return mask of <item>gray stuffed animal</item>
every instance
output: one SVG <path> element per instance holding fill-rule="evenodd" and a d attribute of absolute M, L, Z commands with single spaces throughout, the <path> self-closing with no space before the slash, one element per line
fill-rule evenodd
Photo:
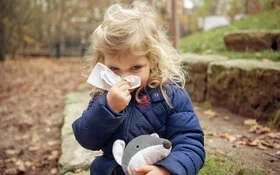
<path fill-rule="evenodd" d="M 125 147 L 125 142 L 122 140 L 117 140 L 114 142 L 112 152 L 113 150 L 113 155 L 117 163 L 122 166 L 123 171 L 128 175 L 139 175 L 139 173 L 137 174 L 134 169 L 139 166 L 142 165 L 151 165 L 163 159 L 168 156 L 171 151 L 172 146 L 170 141 L 159 137 L 156 133 L 151 135 L 142 135 L 137 137 L 132 140 Z"/>

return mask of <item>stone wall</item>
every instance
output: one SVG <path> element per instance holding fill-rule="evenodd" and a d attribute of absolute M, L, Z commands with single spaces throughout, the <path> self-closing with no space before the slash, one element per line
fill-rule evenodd
<path fill-rule="evenodd" d="M 216 60 L 226 60 L 226 57 L 218 56 L 204 56 L 193 54 L 188 54 L 183 56 L 184 61 L 183 63 L 185 68 L 187 69 L 188 74 L 186 77 L 186 85 L 188 92 L 194 101 L 198 102 L 202 102 L 206 100 L 207 84 L 207 71 L 209 63 Z"/>
<path fill-rule="evenodd" d="M 186 84 L 186 88 L 194 102 L 209 101 L 212 105 L 226 108 L 233 112 L 261 120 L 268 120 L 275 111 L 280 110 L 280 62 L 248 60 L 235 59 L 231 60 L 222 57 L 210 56 L 202 56 L 190 54 L 184 56 L 184 63 L 189 66 L 189 80 Z"/>
<path fill-rule="evenodd" d="M 228 33 L 224 35 L 224 42 L 227 48 L 227 50 L 231 51 L 235 51 L 244 52 L 249 50 L 256 51 L 267 50 L 271 50 L 280 51 L 280 30 L 269 31 L 263 30 L 244 30 L 242 31 L 235 32 L 231 33 Z"/>

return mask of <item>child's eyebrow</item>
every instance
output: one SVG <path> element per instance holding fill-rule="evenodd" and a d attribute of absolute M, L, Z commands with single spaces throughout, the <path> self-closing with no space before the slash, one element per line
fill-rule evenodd
<path fill-rule="evenodd" d="M 118 68 L 118 66 L 112 65 L 107 65 L 107 67 L 112 68 Z"/>

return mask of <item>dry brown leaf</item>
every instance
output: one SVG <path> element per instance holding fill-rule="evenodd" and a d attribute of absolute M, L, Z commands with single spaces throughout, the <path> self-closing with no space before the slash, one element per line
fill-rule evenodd
<path fill-rule="evenodd" d="M 5 150 L 5 153 L 8 155 L 16 155 L 20 153 L 20 150 L 12 149 L 9 149 Z"/>
<path fill-rule="evenodd" d="M 245 145 L 245 142 L 243 141 L 236 141 L 233 146 L 234 147 L 238 148 L 242 145 Z"/>
<path fill-rule="evenodd" d="M 219 149 L 216 149 L 216 153 L 225 154 L 225 152 Z"/>
<path fill-rule="evenodd" d="M 245 145 L 252 146 L 257 146 L 257 143 L 256 142 L 252 142 L 248 140 L 246 140 L 244 141 Z"/>
<path fill-rule="evenodd" d="M 256 125 L 257 123 L 256 119 L 246 119 L 245 121 L 244 119 L 244 124 L 246 125 L 253 126 L 251 125 Z"/>
<path fill-rule="evenodd" d="M 269 148 L 261 144 L 258 144 L 257 147 L 258 148 L 262 150 L 267 150 Z"/>
<path fill-rule="evenodd" d="M 268 127 L 264 127 L 258 124 L 251 126 L 251 129 L 250 127 L 249 132 L 256 133 L 257 134 L 261 134 L 266 133 L 271 131 L 272 130 Z"/>
<path fill-rule="evenodd" d="M 236 140 L 237 138 L 237 137 L 233 135 L 229 135 L 228 133 L 224 133 L 220 135 L 221 138 L 225 138 L 227 141 L 232 142 Z"/>
<path fill-rule="evenodd" d="M 225 121 L 229 121 L 229 116 L 225 116 L 224 119 Z"/>
<path fill-rule="evenodd" d="M 27 171 L 26 170 L 26 168 L 23 161 L 19 159 L 16 161 L 17 169 L 23 172 Z"/>
<path fill-rule="evenodd" d="M 280 139 L 280 132 L 270 132 L 270 134 L 269 132 L 267 136 L 275 139 Z M 280 143 L 280 140 L 279 141 Z"/>
<path fill-rule="evenodd" d="M 210 110 L 207 110 L 203 113 L 206 115 L 210 118 L 217 117 L 217 113 L 209 109 Z"/>
<path fill-rule="evenodd" d="M 52 168 L 50 173 L 53 174 L 57 174 L 58 171 L 57 168 L 53 168 L 53 170 Z"/>

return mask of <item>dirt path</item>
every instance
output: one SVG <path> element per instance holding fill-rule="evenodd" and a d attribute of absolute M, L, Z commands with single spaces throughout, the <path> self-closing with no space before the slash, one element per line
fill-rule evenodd
<path fill-rule="evenodd" d="M 199 116 L 200 122 L 205 133 L 205 146 L 208 153 L 213 152 L 218 152 L 226 155 L 230 157 L 235 161 L 243 163 L 245 167 L 250 168 L 259 168 L 263 169 L 267 171 L 271 174 L 280 174 L 280 133 L 275 131 L 271 131 L 267 128 L 255 127 L 260 125 L 255 124 L 254 120 L 249 120 L 247 118 L 231 113 L 225 109 L 213 108 L 210 110 L 205 109 L 200 105 L 196 104 L 195 110 L 198 116 Z M 246 125 L 245 126 L 244 121 L 246 121 Z M 270 148 L 275 147 L 277 148 Z"/>

